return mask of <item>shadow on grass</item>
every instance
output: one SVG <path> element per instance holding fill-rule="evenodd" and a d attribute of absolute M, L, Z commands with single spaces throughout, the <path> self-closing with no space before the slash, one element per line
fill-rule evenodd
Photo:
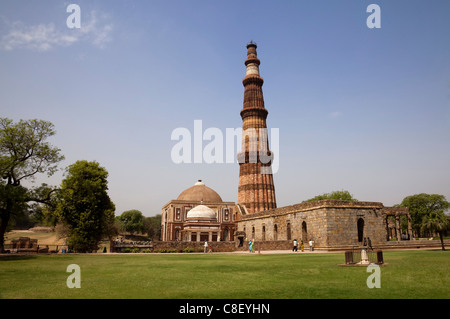
<path fill-rule="evenodd" d="M 30 260 L 38 258 L 36 257 L 38 256 L 34 255 L 16 254 L 0 254 L 0 262 L 6 261 L 17 260 Z"/>

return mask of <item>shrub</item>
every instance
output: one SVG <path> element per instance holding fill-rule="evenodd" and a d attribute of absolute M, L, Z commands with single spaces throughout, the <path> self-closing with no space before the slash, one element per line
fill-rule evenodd
<path fill-rule="evenodd" d="M 176 249 L 168 249 L 162 248 L 164 249 L 157 250 L 154 252 L 165 253 L 175 253 L 179 251 Z"/>

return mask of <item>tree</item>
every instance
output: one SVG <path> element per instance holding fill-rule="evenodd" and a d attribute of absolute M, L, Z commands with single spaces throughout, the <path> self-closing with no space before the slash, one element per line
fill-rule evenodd
<path fill-rule="evenodd" d="M 122 223 L 124 231 L 132 233 L 137 232 L 142 232 L 144 227 L 144 217 L 142 213 L 138 210 L 129 210 L 124 212 L 120 215 L 118 219 Z"/>
<path fill-rule="evenodd" d="M 425 216 L 431 216 L 432 214 L 441 212 L 443 213 L 450 207 L 450 203 L 446 200 L 445 196 L 436 194 L 428 194 L 422 193 L 405 197 L 400 205 L 400 206 L 404 207 L 408 207 L 411 217 L 411 224 L 418 238 L 425 231 L 429 231 L 429 229 L 422 227 Z"/>
<path fill-rule="evenodd" d="M 424 217 L 422 221 L 422 230 L 427 231 L 433 232 L 437 232 L 439 235 L 441 243 L 442 249 L 443 250 L 445 250 L 445 247 L 443 239 L 443 232 L 449 227 L 449 223 L 448 219 L 442 211 L 434 211 Z"/>
<path fill-rule="evenodd" d="M 310 199 L 304 201 L 304 202 L 308 202 L 322 200 L 330 199 L 331 200 L 336 200 L 353 201 L 357 201 L 357 199 L 353 198 L 353 194 L 352 196 L 347 190 L 343 190 L 341 191 L 335 191 L 330 193 L 326 193 L 321 195 L 318 195 Z"/>
<path fill-rule="evenodd" d="M 27 213 L 28 207 L 27 201 L 28 195 L 28 190 L 24 187 L 19 185 L 12 187 L 7 184 L 3 181 L 0 181 L 0 218 L 3 225 L 3 217 L 4 219 L 8 218 L 9 222 L 4 224 L 5 232 L 14 224 L 17 225 L 23 217 Z"/>
<path fill-rule="evenodd" d="M 45 173 L 49 176 L 53 175 L 57 169 L 57 164 L 65 158 L 60 153 L 60 149 L 54 147 L 47 142 L 47 139 L 55 134 L 54 126 L 51 122 L 35 119 L 26 121 L 21 119 L 17 124 L 6 118 L 0 118 L 0 176 L 2 179 L 0 189 L 0 252 L 4 251 L 4 235 L 12 215 L 17 214 L 25 209 L 26 203 L 32 201 L 39 201 L 44 202 L 46 198 L 37 198 L 30 194 L 27 188 L 20 184 L 26 180 L 33 180 L 36 174 Z"/>
<path fill-rule="evenodd" d="M 40 186 L 32 189 L 28 191 L 29 197 L 33 202 L 29 207 L 27 214 L 30 221 L 35 224 L 45 225 L 54 227 L 57 223 L 58 219 L 56 211 L 57 204 L 59 200 L 60 189 L 57 187 L 53 187 L 44 183 Z"/>
<path fill-rule="evenodd" d="M 67 176 L 62 182 L 60 194 L 60 201 L 57 208 L 58 215 L 67 228 L 69 250 L 79 252 L 91 252 L 98 249 L 98 245 L 102 238 L 109 235 L 108 232 L 112 223 L 113 225 L 115 206 L 107 194 L 107 182 L 108 172 L 96 162 L 78 161 L 67 168 Z"/>
<path fill-rule="evenodd" d="M 157 214 L 156 216 L 150 217 L 145 217 L 144 220 L 144 233 L 145 231 L 150 239 L 154 240 L 158 240 L 160 239 L 161 231 L 161 214 Z"/>

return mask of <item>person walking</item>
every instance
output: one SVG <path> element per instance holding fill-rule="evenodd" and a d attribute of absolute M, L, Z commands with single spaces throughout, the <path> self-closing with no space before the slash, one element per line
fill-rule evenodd
<path fill-rule="evenodd" d="M 204 244 L 204 253 L 207 253 L 208 245 L 207 241 L 205 241 Z"/>
<path fill-rule="evenodd" d="M 252 242 L 250 239 L 249 244 L 249 253 L 253 252 L 252 251 Z"/>
<path fill-rule="evenodd" d="M 313 248 L 314 243 L 312 239 L 310 239 L 309 244 L 310 251 L 314 251 L 314 246 Z"/>
<path fill-rule="evenodd" d="M 295 239 L 294 238 L 293 245 L 293 251 L 296 252 L 298 251 L 298 241 Z"/>
<path fill-rule="evenodd" d="M 302 252 L 304 252 L 304 244 L 302 239 L 301 242 L 301 246 L 300 247 Z"/>

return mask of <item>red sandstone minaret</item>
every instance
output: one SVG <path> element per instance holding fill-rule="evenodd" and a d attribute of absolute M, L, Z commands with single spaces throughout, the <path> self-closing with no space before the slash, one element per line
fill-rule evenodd
<path fill-rule="evenodd" d="M 271 166 L 273 157 L 273 153 L 269 149 L 266 120 L 268 113 L 264 106 L 264 100 L 262 90 L 263 80 L 259 74 L 259 69 L 260 61 L 257 57 L 256 44 L 251 41 L 247 46 L 247 59 L 245 60 L 246 70 L 246 76 L 243 80 L 243 84 L 245 89 L 243 108 L 240 113 L 243 121 L 242 146 L 242 150 L 238 155 L 238 160 L 240 167 L 238 198 L 238 204 L 245 205 L 249 214 L 271 209 L 276 208 L 275 190 Z"/>

